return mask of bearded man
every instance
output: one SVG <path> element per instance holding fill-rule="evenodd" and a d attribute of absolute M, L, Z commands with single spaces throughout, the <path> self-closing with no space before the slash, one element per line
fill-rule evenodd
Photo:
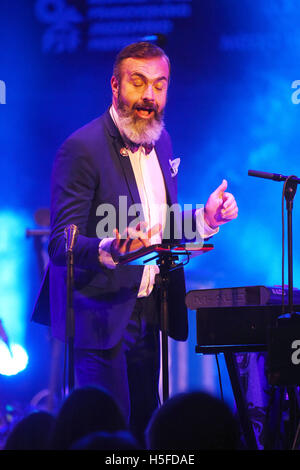
<path fill-rule="evenodd" d="M 177 177 L 170 164 L 174 158 L 170 138 L 164 127 L 164 113 L 170 76 L 170 62 L 164 51 L 151 43 L 142 42 L 129 45 L 117 55 L 111 80 L 112 104 L 105 114 L 73 133 L 61 146 L 54 162 L 51 190 L 51 234 L 49 243 L 51 324 L 54 337 L 65 340 L 66 287 L 65 226 L 75 223 L 79 232 L 73 251 L 74 257 L 75 372 L 77 386 L 99 385 L 107 389 L 115 398 L 127 419 L 135 436 L 142 440 L 144 430 L 153 412 L 159 404 L 159 302 L 155 284 L 156 266 L 133 266 L 120 264 L 120 257 L 126 252 L 136 251 L 146 245 L 161 242 L 164 238 L 166 207 L 177 202 Z M 220 225 L 237 217 L 237 206 L 233 196 L 225 191 L 228 183 L 224 180 L 208 199 L 204 210 L 198 214 L 204 228 L 204 238 L 217 233 Z M 187 314 L 184 299 L 185 290 L 183 273 L 177 271 L 169 285 L 170 336 L 178 340 L 187 340 Z M 128 211 L 126 228 L 120 226 L 119 221 L 124 215 L 120 206 L 120 196 L 127 199 L 128 206 L 140 205 L 142 212 L 141 223 L 132 228 L 135 215 Z M 99 220 L 103 219 L 107 206 L 115 209 L 115 226 L 104 233 L 99 233 Z"/>

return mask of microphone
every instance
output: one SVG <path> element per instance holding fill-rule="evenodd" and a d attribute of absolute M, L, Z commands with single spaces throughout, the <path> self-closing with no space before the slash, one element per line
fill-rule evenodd
<path fill-rule="evenodd" d="M 72 252 L 75 244 L 75 242 L 79 232 L 77 226 L 73 224 L 66 226 L 64 230 L 64 234 L 66 241 L 65 248 L 66 252 Z"/>
<path fill-rule="evenodd" d="M 277 181 L 285 181 L 288 179 L 290 179 L 298 183 L 300 182 L 300 178 L 299 180 L 296 176 L 285 176 L 281 174 L 273 173 L 269 173 L 261 171 L 252 170 L 248 170 L 248 175 L 251 176 L 263 178 L 272 180 Z"/>

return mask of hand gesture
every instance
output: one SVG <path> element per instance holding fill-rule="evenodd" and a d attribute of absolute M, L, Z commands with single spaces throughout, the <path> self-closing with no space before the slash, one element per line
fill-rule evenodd
<path fill-rule="evenodd" d="M 234 197 L 231 193 L 226 192 L 228 184 L 226 180 L 223 180 L 221 184 L 209 197 L 205 205 L 204 210 L 204 217 L 207 224 L 212 228 L 216 228 L 221 225 L 226 223 L 238 217 L 238 207 L 236 201 Z"/>
<path fill-rule="evenodd" d="M 118 230 L 116 228 L 114 231 L 115 238 L 112 243 L 111 248 L 111 254 L 115 262 L 118 262 L 119 259 L 126 254 L 135 252 L 143 248 L 151 245 L 151 238 L 155 235 L 161 231 L 161 225 L 157 224 L 153 227 L 147 231 L 145 222 L 140 222 L 135 228 L 127 227 L 121 236 Z"/>

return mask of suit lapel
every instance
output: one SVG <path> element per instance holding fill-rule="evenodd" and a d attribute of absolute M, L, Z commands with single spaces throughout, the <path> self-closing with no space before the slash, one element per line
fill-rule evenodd
<path fill-rule="evenodd" d="M 173 178 L 171 174 L 171 170 L 169 160 L 169 158 L 172 158 L 171 153 L 171 146 L 168 147 L 165 139 L 160 139 L 156 144 L 155 148 L 158 160 L 163 174 L 167 196 L 167 203 L 169 207 L 174 205 L 178 203 L 177 198 L 177 178 Z M 181 222 L 180 215 L 175 209 L 174 216 L 174 221 L 170 220 L 167 216 L 167 223 L 163 237 L 163 241 L 167 243 L 171 241 L 178 243 L 178 235 L 176 235 L 181 233 Z M 167 226 L 169 222 L 170 226 Z M 182 237 L 179 235 L 179 239 Z"/>
<path fill-rule="evenodd" d="M 171 171 L 168 156 L 166 153 L 164 144 L 163 139 L 159 139 L 155 146 L 156 154 L 163 174 L 165 185 L 167 196 L 167 203 L 171 205 L 177 203 L 177 190 L 176 185 L 171 175 Z"/>

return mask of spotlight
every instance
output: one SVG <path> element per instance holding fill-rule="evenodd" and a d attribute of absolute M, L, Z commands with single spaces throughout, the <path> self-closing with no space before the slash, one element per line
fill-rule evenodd
<path fill-rule="evenodd" d="M 20 345 L 16 344 L 12 344 L 9 346 L 3 341 L 0 338 L 0 375 L 10 376 L 15 375 L 22 371 L 27 367 L 28 361 L 28 357 L 27 353 L 24 348 Z"/>

